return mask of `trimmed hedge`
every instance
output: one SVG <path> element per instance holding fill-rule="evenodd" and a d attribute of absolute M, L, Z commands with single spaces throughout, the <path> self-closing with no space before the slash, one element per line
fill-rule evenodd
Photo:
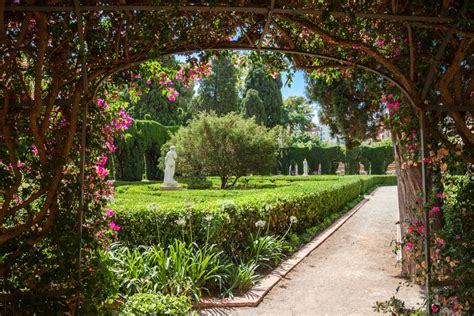
<path fill-rule="evenodd" d="M 359 174 L 359 162 L 363 164 L 365 170 L 371 174 L 385 174 L 389 164 L 394 161 L 394 156 L 392 144 L 385 141 L 369 145 L 363 145 L 350 149 L 345 148 L 344 146 L 338 146 L 303 148 L 291 147 L 285 150 L 280 158 L 280 171 L 284 174 L 288 174 L 288 168 L 290 163 L 294 166 L 297 162 L 300 175 L 303 171 L 303 160 L 307 158 L 310 174 L 317 170 L 322 174 L 335 174 L 338 166 L 339 162 L 345 162 L 345 174 Z M 318 170 L 320 165 L 321 170 Z"/>
<path fill-rule="evenodd" d="M 228 253 L 238 255 L 242 250 L 243 245 L 247 244 L 248 237 L 259 230 L 254 224 L 260 220 L 266 221 L 268 226 L 268 233 L 283 235 L 290 225 L 290 216 L 296 216 L 299 222 L 291 227 L 293 232 L 300 232 L 321 222 L 330 215 L 339 211 L 343 206 L 366 192 L 371 188 L 378 185 L 396 185 L 396 176 L 346 176 L 324 181 L 309 181 L 313 176 L 301 181 L 294 181 L 291 185 L 275 189 L 257 189 L 258 193 L 245 197 L 240 196 L 234 201 L 225 199 L 206 201 L 194 204 L 173 206 L 164 208 L 154 203 L 144 204 L 145 196 L 139 196 L 140 202 L 134 203 L 130 200 L 122 202 L 118 194 L 116 204 L 111 206 L 117 211 L 114 220 L 121 226 L 120 239 L 134 245 L 159 243 L 164 246 L 172 243 L 175 238 L 181 239 L 185 236 L 200 244 L 210 243 L 218 245 Z M 213 192 L 227 192 L 224 190 L 191 190 L 186 192 L 198 196 L 200 191 L 204 194 L 213 194 Z M 166 192 L 174 194 L 178 192 Z"/>
<path fill-rule="evenodd" d="M 180 127 L 176 126 L 165 126 L 156 121 L 148 120 L 134 120 L 132 124 L 127 131 L 123 140 L 118 140 L 117 145 L 117 150 L 114 155 L 113 164 L 112 169 L 116 180 L 133 181 L 142 180 L 143 175 L 146 174 L 147 179 L 161 179 L 163 175 L 163 171 L 158 169 L 158 163 L 161 153 L 161 147 L 169 138 L 171 133 L 175 132 Z"/>

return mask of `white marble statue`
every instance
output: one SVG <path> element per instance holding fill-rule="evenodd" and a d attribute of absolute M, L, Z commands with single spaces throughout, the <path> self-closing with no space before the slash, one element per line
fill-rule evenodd
<path fill-rule="evenodd" d="M 171 146 L 165 157 L 165 165 L 164 176 L 164 180 L 163 184 L 166 186 L 178 186 L 178 182 L 174 179 L 175 167 L 175 159 L 177 158 L 177 154 L 175 150 L 175 146 Z"/>
<path fill-rule="evenodd" d="M 298 165 L 299 164 L 295 163 L 295 176 L 298 176 L 299 174 L 298 169 Z"/>
<path fill-rule="evenodd" d="M 289 171 L 288 175 L 291 175 L 292 173 L 292 166 L 290 163 L 289 167 Z"/>
<path fill-rule="evenodd" d="M 303 176 L 308 176 L 308 163 L 306 159 L 306 157 L 303 161 Z"/>

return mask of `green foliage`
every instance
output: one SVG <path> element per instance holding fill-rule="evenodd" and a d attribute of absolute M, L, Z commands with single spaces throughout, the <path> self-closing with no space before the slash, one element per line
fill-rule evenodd
<path fill-rule="evenodd" d="M 362 145 L 346 149 L 345 162 L 345 168 L 346 174 L 359 174 L 359 163 L 363 164 L 366 171 L 371 174 L 385 174 L 387 170 L 388 165 L 394 161 L 394 154 L 393 147 L 390 141 L 388 139 L 385 141 L 376 143 L 369 145 Z"/>
<path fill-rule="evenodd" d="M 437 289 L 446 297 L 457 297 L 457 301 L 465 306 L 473 306 L 474 302 L 474 271 L 473 267 L 474 253 L 474 176 L 457 176 L 455 177 L 446 177 L 444 185 L 445 191 L 447 196 L 445 201 L 444 216 L 444 225 L 438 233 L 440 237 L 446 241 L 446 245 L 441 251 L 441 257 L 450 259 L 446 264 L 455 264 L 449 268 L 454 268 L 451 272 L 447 271 L 443 271 L 448 276 L 448 280 L 452 281 L 457 285 L 454 287 L 446 287 Z"/>
<path fill-rule="evenodd" d="M 190 297 L 184 296 L 164 295 L 160 293 L 137 293 L 139 294 L 134 294 L 126 298 L 126 302 L 120 306 L 121 315 L 188 315 L 195 314 L 190 311 L 192 307 Z"/>
<path fill-rule="evenodd" d="M 114 155 L 114 173 L 117 180 L 133 181 L 142 180 L 144 174 L 147 179 L 160 179 L 162 176 L 162 172 L 158 167 L 158 162 L 161 154 L 160 149 L 165 142 L 169 139 L 169 134 L 177 130 L 179 127 L 171 126 L 164 126 L 158 122 L 145 120 L 135 120 L 126 133 L 124 139 L 118 140 L 117 149 Z"/>
<path fill-rule="evenodd" d="M 252 260 L 248 262 L 240 262 L 239 264 L 233 265 L 229 268 L 228 273 L 228 282 L 226 292 L 223 294 L 226 296 L 232 296 L 234 292 L 244 292 L 250 289 L 261 278 L 257 271 L 259 266 Z"/>
<path fill-rule="evenodd" d="M 223 283 L 222 276 L 227 266 L 221 252 L 213 246 L 204 246 L 198 247 L 193 243 L 188 243 L 175 239 L 174 243 L 165 248 L 155 245 L 148 247 L 142 246 L 133 249 L 117 244 L 112 246 L 108 254 L 112 263 L 112 269 L 120 285 L 120 291 L 128 295 L 136 293 L 159 292 L 176 296 L 191 296 L 198 301 L 203 291 L 209 291 L 210 287 Z"/>
<path fill-rule="evenodd" d="M 247 91 L 251 89 L 258 91 L 258 94 L 263 103 L 266 115 L 267 115 L 266 126 L 273 127 L 282 124 L 284 115 L 283 108 L 283 101 L 281 91 L 282 84 L 280 78 L 276 79 L 271 78 L 265 69 L 263 65 L 257 64 L 251 65 L 251 67 L 245 81 L 243 95 L 247 96 Z"/>
<path fill-rule="evenodd" d="M 276 138 L 276 131 L 268 129 L 255 123 L 254 119 L 245 119 L 234 113 L 230 113 L 224 116 L 220 117 L 210 113 L 202 113 L 190 122 L 189 126 L 182 128 L 176 132 L 162 149 L 162 153 L 166 152 L 171 145 L 175 145 L 178 154 L 177 163 L 180 172 L 187 175 L 200 176 L 218 175 L 221 180 L 221 188 L 226 188 L 233 185 L 238 178 L 251 174 L 266 174 L 271 171 L 276 160 L 277 143 Z"/>
<path fill-rule="evenodd" d="M 267 123 L 267 116 L 265 111 L 265 107 L 261 99 L 257 90 L 253 89 L 248 89 L 244 98 L 241 105 L 241 113 L 245 116 L 243 117 L 249 118 L 254 117 L 256 122 L 259 124 L 266 125 Z"/>
<path fill-rule="evenodd" d="M 312 121 L 313 115 L 313 109 L 304 97 L 299 97 L 291 96 L 284 100 L 284 120 L 283 124 L 286 126 L 289 126 L 291 131 L 307 131 L 313 127 L 314 127 L 314 123 Z"/>
<path fill-rule="evenodd" d="M 179 80 L 173 80 L 173 86 L 180 95 L 174 102 L 169 101 L 166 95 L 163 94 L 163 87 L 155 80 L 150 80 L 148 83 L 146 78 L 142 78 L 139 85 L 148 87 L 147 91 L 138 98 L 131 98 L 127 93 L 130 103 L 127 111 L 134 119 L 145 120 L 151 120 L 159 122 L 164 125 L 185 125 L 190 118 L 191 120 L 190 106 L 191 100 L 194 94 L 193 86 L 187 87 Z M 179 64 L 172 58 L 161 59 L 162 66 L 173 68 L 179 68 Z M 155 65 L 150 65 L 147 67 L 152 67 Z"/>
<path fill-rule="evenodd" d="M 212 73 L 201 80 L 198 91 L 198 96 L 192 100 L 192 112 L 197 113 L 203 111 L 212 111 L 220 115 L 226 114 L 230 112 L 237 112 L 239 108 L 239 101 L 237 91 L 237 70 L 229 57 L 225 56 L 221 56 L 212 60 Z"/>
<path fill-rule="evenodd" d="M 254 262 L 258 267 L 262 267 L 267 269 L 278 264 L 282 260 L 284 253 L 285 248 L 284 239 L 281 237 L 272 235 L 268 235 L 260 236 L 260 234 L 255 235 L 250 235 L 250 240 L 249 245 L 245 252 L 244 259 L 245 262 Z"/>
<path fill-rule="evenodd" d="M 290 162 L 294 166 L 297 162 L 300 173 L 303 169 L 303 159 L 307 159 L 310 173 L 315 171 L 319 171 L 323 174 L 335 174 L 339 162 L 345 162 L 345 174 L 359 174 L 359 163 L 363 164 L 365 170 L 371 174 L 385 174 L 389 164 L 394 161 L 393 148 L 389 141 L 380 142 L 369 145 L 363 145 L 354 147 L 349 149 L 342 146 L 322 146 L 313 142 L 309 141 L 305 143 L 299 143 L 302 147 L 294 146 L 284 150 L 280 159 L 280 169 L 283 174 L 287 174 Z M 318 170 L 320 165 L 322 170 Z M 304 140 L 307 138 L 300 138 Z"/>
<path fill-rule="evenodd" d="M 379 79 L 373 75 L 364 72 L 354 71 L 349 79 L 341 80 L 335 80 L 329 81 L 323 78 L 308 78 L 307 92 L 311 100 L 317 102 L 320 106 L 319 115 L 321 123 L 330 126 L 332 136 L 341 135 L 345 140 L 349 148 L 360 144 L 364 141 L 375 137 L 379 132 L 382 124 L 384 109 L 382 103 L 379 101 L 381 90 Z"/>
<path fill-rule="evenodd" d="M 291 177 L 282 176 L 268 178 L 254 177 L 258 179 L 269 179 L 258 188 L 242 190 L 187 190 L 171 192 L 159 192 L 159 184 L 140 185 L 124 185 L 117 188 L 116 200 L 111 206 L 117 213 L 117 223 L 121 226 L 120 237 L 124 242 L 137 245 L 158 243 L 165 245 L 173 243 L 175 238 L 182 238 L 184 231 L 186 236 L 192 236 L 192 240 L 198 244 L 215 244 L 229 254 L 237 257 L 244 252 L 250 235 L 259 233 L 255 223 L 260 220 L 267 221 L 269 235 L 283 235 L 290 225 L 290 217 L 295 216 L 299 222 L 293 226 L 292 231 L 300 232 L 319 223 L 332 214 L 338 211 L 346 204 L 376 185 L 395 184 L 397 179 L 393 176 L 347 176 L 343 177 L 331 176 Z M 272 183 L 268 180 L 277 180 Z"/>

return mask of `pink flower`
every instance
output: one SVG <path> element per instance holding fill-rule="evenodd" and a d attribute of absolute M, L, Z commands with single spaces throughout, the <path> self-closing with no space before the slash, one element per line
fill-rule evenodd
<path fill-rule="evenodd" d="M 431 158 L 430 157 L 426 157 L 422 159 L 421 162 L 427 163 L 431 163 Z"/>
<path fill-rule="evenodd" d="M 406 243 L 405 247 L 409 250 L 411 250 L 413 248 L 413 244 L 411 242 L 407 242 L 409 243 Z"/>
<path fill-rule="evenodd" d="M 115 231 L 119 231 L 120 230 L 120 226 L 116 224 L 112 221 L 109 223 L 109 226 L 111 229 Z"/>
<path fill-rule="evenodd" d="M 434 313 L 438 313 L 440 309 L 436 304 L 432 304 L 431 307 L 431 311 Z"/>
<path fill-rule="evenodd" d="M 417 197 L 416 199 L 416 203 L 419 204 L 421 204 L 423 200 L 421 197 Z"/>
<path fill-rule="evenodd" d="M 408 232 L 411 233 L 414 231 L 414 227 L 413 226 L 409 226 L 407 229 Z"/>
<path fill-rule="evenodd" d="M 423 233 L 424 227 L 425 226 L 419 226 L 417 229 L 418 233 L 421 234 Z"/>
<path fill-rule="evenodd" d="M 436 198 L 442 199 L 443 198 L 443 194 L 441 193 L 437 193 L 436 196 Z"/>
<path fill-rule="evenodd" d="M 392 93 L 387 96 L 389 97 L 387 98 L 392 99 L 394 95 Z"/>
<path fill-rule="evenodd" d="M 151 85 L 152 82 L 151 79 L 148 79 L 147 82 L 148 85 Z"/>
<path fill-rule="evenodd" d="M 419 221 L 418 220 L 414 220 L 413 223 L 413 225 L 417 226 L 419 223 Z"/>
<path fill-rule="evenodd" d="M 437 206 L 433 206 L 433 208 L 431 210 L 436 213 L 436 212 L 440 212 L 440 208 Z"/>
<path fill-rule="evenodd" d="M 114 211 L 110 209 L 107 209 L 105 212 L 106 215 L 109 216 L 113 216 L 114 215 Z"/>

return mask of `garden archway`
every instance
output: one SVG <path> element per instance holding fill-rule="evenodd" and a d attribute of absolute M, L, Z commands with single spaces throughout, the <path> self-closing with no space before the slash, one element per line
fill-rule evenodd
<path fill-rule="evenodd" d="M 100 83 L 114 73 L 158 56 L 183 52 L 229 49 L 265 51 L 294 54 L 293 60 L 297 67 L 311 67 L 315 57 L 333 62 L 320 67 L 346 66 L 363 68 L 384 77 L 397 85 L 420 114 L 422 130 L 426 119 L 425 110 L 449 111 L 456 124 L 457 130 L 469 146 L 473 144 L 466 122 L 466 111 L 473 108 L 470 101 L 449 103 L 451 94 L 458 94 L 445 82 L 464 74 L 458 63 L 468 54 L 474 37 L 469 26 L 454 23 L 459 18 L 471 26 L 472 18 L 461 5 L 452 9 L 444 2 L 435 8 L 424 7 L 420 16 L 408 15 L 410 7 L 407 3 L 404 8 L 387 4 L 369 6 L 354 14 L 348 12 L 346 7 L 309 7 L 303 2 L 287 6 L 281 1 L 257 1 L 216 3 L 212 6 L 203 5 L 199 2 L 187 1 L 181 6 L 139 5 L 124 2 L 120 5 L 80 3 L 76 0 L 59 2 L 4 6 L 0 12 L 0 35 L 2 58 L 0 72 L 13 81 L 13 88 L 2 87 L 2 116 L 1 127 L 10 163 L 17 164 L 15 143 L 11 136 L 13 112 L 24 117 L 35 145 L 39 150 L 40 169 L 42 174 L 54 174 L 47 186 L 41 184 L 27 196 L 24 203 L 12 206 L 10 202 L 19 189 L 22 177 L 18 168 L 13 167 L 11 185 L 5 188 L 2 209 L 2 219 L 40 198 L 45 199 L 40 212 L 17 227 L 8 228 L 0 233 L 0 244 L 12 243 L 20 236 L 24 236 L 28 242 L 32 242 L 52 225 L 57 204 L 57 192 L 66 160 L 73 154 L 73 148 L 82 148 L 80 167 L 81 171 L 80 209 L 84 208 L 87 121 L 82 119 L 82 134 L 77 131 L 80 116 L 87 117 L 87 107 Z M 53 105 L 64 104 L 65 115 L 69 123 L 63 137 L 56 140 L 58 167 L 49 165 L 44 140 L 48 138 L 44 128 L 38 128 L 38 120 L 44 126 Z M 397 61 L 398 56 L 391 56 L 378 47 L 367 44 L 366 37 L 380 31 L 386 32 L 390 37 L 394 21 L 397 25 L 397 32 L 407 34 L 407 56 L 403 58 L 408 69 L 404 71 Z M 436 30 L 439 44 L 429 48 L 437 54 L 433 60 L 425 59 L 420 73 L 426 73 L 426 80 L 417 75 L 412 32 L 414 27 Z M 26 55 L 32 61 L 35 73 L 31 77 L 34 89 L 25 85 L 21 62 Z M 437 80 L 445 105 L 434 103 L 433 97 L 425 105 L 433 80 Z M 441 133 L 428 124 L 430 134 L 448 143 Z M 441 61 L 447 64 L 449 69 L 443 74 L 436 71 Z M 419 50 L 429 36 L 420 31 Z M 443 54 L 448 44 L 452 46 L 453 59 Z M 236 41 L 228 40 L 228 33 L 239 35 Z M 301 40 L 299 34 L 309 33 L 310 39 Z M 422 179 L 426 178 L 422 160 Z M 274 46 L 262 45 L 267 40 Z M 100 44 L 108 40 L 111 46 Z M 80 133 L 83 140 L 76 141 Z M 438 8 L 443 16 L 436 15 Z M 347 60 L 352 57 L 358 63 Z M 315 55 L 311 50 L 322 52 Z M 355 25 L 351 32 L 345 32 Z M 468 80 L 468 87 L 474 84 Z"/>

